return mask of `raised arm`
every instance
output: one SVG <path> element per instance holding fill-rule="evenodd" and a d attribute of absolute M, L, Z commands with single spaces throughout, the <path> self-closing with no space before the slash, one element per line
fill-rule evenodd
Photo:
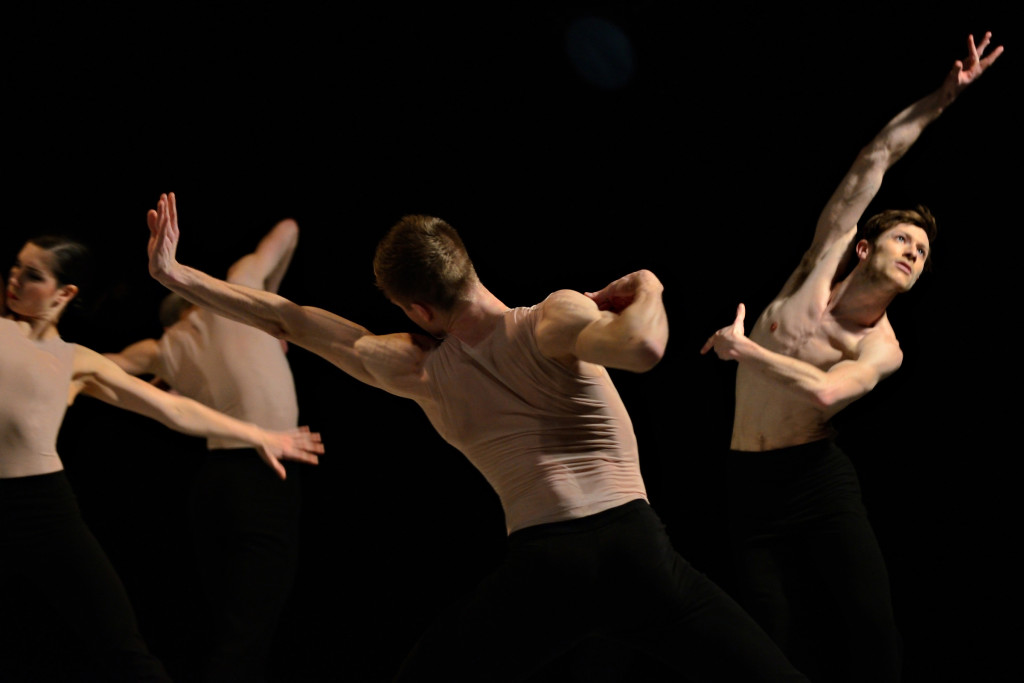
<path fill-rule="evenodd" d="M 260 329 L 274 336 L 296 344 L 328 360 L 355 378 L 373 386 L 379 386 L 377 379 L 364 365 L 355 349 L 356 342 L 371 334 L 366 328 L 322 309 L 300 306 L 274 293 L 223 281 L 176 262 L 176 250 L 179 234 L 175 196 L 171 194 L 161 196 L 156 210 L 151 210 L 147 218 L 150 231 L 149 250 L 149 268 L 153 277 L 170 289 L 196 304 L 207 308 L 223 316 Z"/>
<path fill-rule="evenodd" d="M 663 357 L 668 338 L 668 322 L 662 299 L 663 286 L 654 274 L 646 270 L 641 270 L 614 281 L 598 292 L 582 294 L 568 290 L 556 291 L 543 302 L 537 330 L 537 339 L 540 350 L 545 356 L 566 361 L 576 359 L 613 368 L 644 372 L 654 367 Z"/>
<path fill-rule="evenodd" d="M 292 259 L 298 242 L 299 231 L 297 223 L 291 219 L 285 219 L 276 224 L 261 240 L 253 252 L 244 256 L 233 264 L 228 272 L 227 281 L 232 283 L 276 293 Z"/>
<path fill-rule="evenodd" d="M 987 56 L 983 56 L 991 41 L 991 33 L 987 32 L 977 47 L 972 34 L 967 40 L 968 55 L 962 60 L 957 60 L 942 84 L 937 90 L 915 102 L 895 116 L 858 155 L 852 166 L 826 205 L 818 220 L 814 240 L 808 256 L 813 262 L 839 240 L 848 241 L 853 238 L 859 220 L 879 190 L 884 174 L 917 141 L 923 130 L 951 104 L 969 84 L 976 80 L 1003 52 L 1003 46 L 995 47 Z"/>
<path fill-rule="evenodd" d="M 85 347 L 76 346 L 71 394 L 81 393 L 156 420 L 173 430 L 196 436 L 231 438 L 251 444 L 283 480 L 287 474 L 279 461 L 288 459 L 317 465 L 319 455 L 323 450 L 319 435 L 303 428 L 281 432 L 268 431 L 250 423 L 240 421 L 211 409 L 190 399 L 163 391 L 124 372 L 113 361 Z"/>
<path fill-rule="evenodd" d="M 830 417 L 874 388 L 879 381 L 899 368 L 902 361 L 902 352 L 895 338 L 885 330 L 880 329 L 866 336 L 859 346 L 856 358 L 839 362 L 825 371 L 809 363 L 766 349 L 746 336 L 744 330 L 745 307 L 742 303 L 738 305 L 736 317 L 732 324 L 719 330 L 709 338 L 700 351 L 704 355 L 713 349 L 721 360 L 731 360 L 750 365 L 770 378 L 793 389 Z"/>

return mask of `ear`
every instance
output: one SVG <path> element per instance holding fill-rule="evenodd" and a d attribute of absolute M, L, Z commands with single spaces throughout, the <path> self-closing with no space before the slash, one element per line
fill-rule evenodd
<path fill-rule="evenodd" d="M 426 322 L 432 322 L 434 315 L 432 308 L 427 305 L 414 302 L 415 303 L 410 304 L 410 308 L 420 317 Z"/>
<path fill-rule="evenodd" d="M 77 286 L 72 284 L 61 286 L 55 293 L 56 298 L 54 302 L 64 308 L 77 294 L 79 290 Z"/>
<path fill-rule="evenodd" d="M 864 261 L 870 253 L 871 245 L 872 244 L 865 239 L 861 239 L 855 246 L 855 251 L 859 261 Z"/>

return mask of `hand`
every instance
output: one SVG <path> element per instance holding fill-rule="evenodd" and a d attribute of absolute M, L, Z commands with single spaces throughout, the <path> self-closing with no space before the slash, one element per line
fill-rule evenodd
<path fill-rule="evenodd" d="M 701 350 L 701 355 L 705 354 L 713 348 L 720 359 L 725 360 L 738 360 L 740 356 L 738 346 L 741 341 L 746 339 L 744 328 L 745 308 L 744 304 L 740 303 L 737 308 L 736 317 L 732 324 L 719 330 L 708 339 Z"/>
<path fill-rule="evenodd" d="M 585 296 L 593 300 L 600 310 L 606 310 L 616 313 L 620 313 L 633 303 L 637 293 L 642 289 L 649 288 L 660 294 L 663 289 L 663 285 L 651 271 L 641 270 L 630 274 L 616 280 L 597 292 L 586 292 Z"/>
<path fill-rule="evenodd" d="M 291 460 L 308 463 L 314 465 L 318 465 L 318 455 L 324 452 L 320 434 L 312 432 L 306 427 L 300 427 L 292 430 L 281 432 L 264 431 L 264 437 L 262 442 L 257 448 L 262 458 L 278 475 L 282 480 L 286 478 L 286 472 L 280 460 Z"/>
<path fill-rule="evenodd" d="M 176 259 L 176 250 L 180 234 L 177 221 L 176 201 L 174 193 L 161 195 L 156 210 L 150 210 L 147 215 L 147 221 L 150 233 L 148 248 L 150 274 L 159 281 L 163 282 L 165 277 L 178 265 Z"/>
<path fill-rule="evenodd" d="M 950 98 L 954 98 L 983 73 L 1002 53 L 1004 48 L 1000 46 L 996 47 L 989 55 L 982 58 L 983 54 L 990 44 L 991 32 L 986 32 L 980 45 L 976 46 L 973 35 L 968 35 L 968 54 L 965 59 L 955 61 L 953 66 L 944 83 L 943 88 Z"/>

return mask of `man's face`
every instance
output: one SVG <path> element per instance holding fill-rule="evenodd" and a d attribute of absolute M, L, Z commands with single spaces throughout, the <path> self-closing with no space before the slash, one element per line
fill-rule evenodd
<path fill-rule="evenodd" d="M 879 279 L 893 282 L 901 292 L 905 292 L 912 288 L 922 273 L 929 253 L 930 246 L 927 234 L 924 229 L 912 224 L 899 224 L 880 234 L 870 246 L 865 261 L 870 273 Z"/>

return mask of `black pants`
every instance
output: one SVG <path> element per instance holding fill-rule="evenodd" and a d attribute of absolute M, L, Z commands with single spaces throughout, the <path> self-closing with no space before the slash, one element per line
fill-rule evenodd
<path fill-rule="evenodd" d="M 815 681 L 839 680 L 885 683 L 900 680 L 900 637 L 895 626 L 886 567 L 863 505 L 857 475 L 850 460 L 830 439 L 790 448 L 764 453 L 731 452 L 729 464 L 731 527 L 740 584 L 736 598 L 776 641 L 796 665 Z"/>
<path fill-rule="evenodd" d="M 689 565 L 673 548 L 658 517 L 646 502 L 639 500 L 585 518 L 531 527 L 509 535 L 506 560 L 466 601 L 456 606 L 426 633 L 406 660 L 397 681 L 523 681 L 542 673 L 544 666 L 586 638 L 596 637 L 625 643 L 659 660 L 686 681 L 807 681 L 790 664 L 764 631 L 719 588 Z"/>
<path fill-rule="evenodd" d="M 296 571 L 297 559 L 300 492 L 298 472 L 292 471 L 284 482 L 250 449 L 210 451 L 197 476 L 190 502 L 190 508 L 202 583 L 209 607 L 208 650 L 203 660 L 201 680 L 219 683 L 263 681 L 266 676 L 266 667 L 279 621 L 288 600 Z"/>
<path fill-rule="evenodd" d="M 75 632 L 87 651 L 95 654 L 98 672 L 95 680 L 132 682 L 171 681 L 162 664 L 150 653 L 139 632 L 134 613 L 122 584 L 106 555 L 82 520 L 75 497 L 63 472 L 0 480 L 0 591 L 28 589 L 61 616 Z M 0 611 L 0 619 L 18 618 Z"/>

